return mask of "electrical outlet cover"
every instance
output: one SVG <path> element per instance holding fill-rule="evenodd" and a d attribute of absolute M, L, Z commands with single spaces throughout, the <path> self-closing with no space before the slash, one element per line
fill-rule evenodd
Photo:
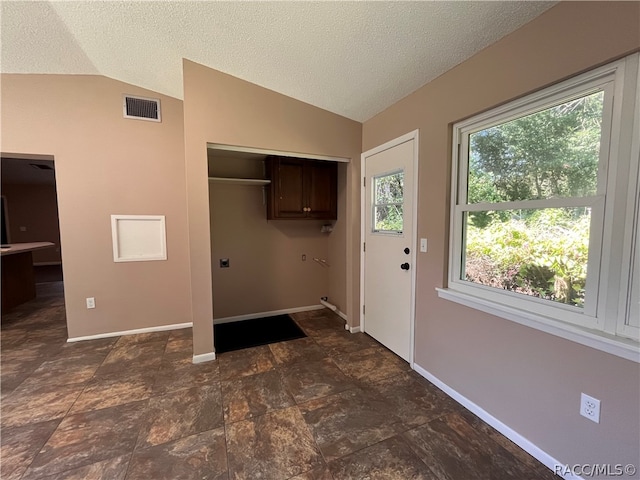
<path fill-rule="evenodd" d="M 600 400 L 594 398 L 581 392 L 580 414 L 596 423 L 599 423 L 600 417 Z"/>

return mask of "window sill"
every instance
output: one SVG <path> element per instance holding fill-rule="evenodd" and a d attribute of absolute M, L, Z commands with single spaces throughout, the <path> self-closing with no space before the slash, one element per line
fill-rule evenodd
<path fill-rule="evenodd" d="M 478 310 L 569 340 L 640 364 L 640 345 L 632 340 L 607 334 L 607 333 L 581 328 L 577 326 L 559 322 L 540 315 L 499 304 L 471 295 L 450 289 L 436 288 L 439 297 Z"/>

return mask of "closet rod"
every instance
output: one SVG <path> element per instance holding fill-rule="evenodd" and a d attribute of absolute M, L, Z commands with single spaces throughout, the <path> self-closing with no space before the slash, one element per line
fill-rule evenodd
<path fill-rule="evenodd" d="M 270 180 L 262 179 L 238 178 L 220 177 L 208 177 L 208 180 L 213 183 L 224 183 L 240 185 L 256 185 L 261 186 L 270 184 L 271 182 Z"/>

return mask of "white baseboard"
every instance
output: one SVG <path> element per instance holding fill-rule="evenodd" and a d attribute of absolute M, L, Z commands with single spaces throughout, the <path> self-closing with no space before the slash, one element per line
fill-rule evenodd
<path fill-rule="evenodd" d="M 346 321 L 348 321 L 348 318 L 346 314 L 341 311 L 337 309 L 337 310 L 334 311 L 336 314 Z"/>
<path fill-rule="evenodd" d="M 216 355 L 215 352 L 211 352 L 205 354 L 193 355 L 192 362 L 193 364 L 197 364 L 212 361 L 216 359 Z"/>
<path fill-rule="evenodd" d="M 557 465 L 564 465 L 511 428 L 470 400 L 415 363 L 412 368 L 419 374 L 432 383 L 450 397 L 484 421 L 531 455 L 555 473 Z M 582 477 L 576 476 L 568 473 L 561 477 L 567 480 L 582 480 Z"/>
<path fill-rule="evenodd" d="M 348 318 L 346 314 L 341 311 L 337 309 L 333 311 L 345 321 L 345 330 L 349 331 L 351 333 L 357 333 L 361 331 L 360 326 L 350 327 L 348 323 Z"/>
<path fill-rule="evenodd" d="M 328 297 L 325 297 L 321 298 L 320 303 L 328 309 L 332 311 L 342 318 L 346 322 L 348 322 L 348 318 L 347 315 L 338 309 L 337 306 L 324 299 Z M 347 329 L 346 325 L 344 329 Z"/>
<path fill-rule="evenodd" d="M 332 311 L 342 318 L 343 320 L 348 321 L 347 315 L 338 309 L 337 306 L 324 299 L 328 297 L 325 297 L 321 298 L 320 303 L 326 307 L 328 309 Z"/>
<path fill-rule="evenodd" d="M 309 306 L 301 307 L 264 312 L 256 313 L 213 319 L 213 324 L 219 324 L 239 321 L 273 316 L 294 313 L 324 309 L 324 305 L 313 305 Z"/>
<path fill-rule="evenodd" d="M 129 330 L 124 331 L 112 332 L 86 336 L 67 338 L 68 343 L 74 342 L 107 338 L 121 336 L 157 332 L 187 328 L 191 328 L 193 325 L 190 321 L 189 323 L 175 324 Z"/>

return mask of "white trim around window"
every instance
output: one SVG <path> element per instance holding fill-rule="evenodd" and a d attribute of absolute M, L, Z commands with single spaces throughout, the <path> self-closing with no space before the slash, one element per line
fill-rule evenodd
<path fill-rule="evenodd" d="M 458 123 L 453 126 L 453 154 L 448 287 L 437 290 L 440 297 L 628 359 L 640 362 L 639 335 L 637 306 L 640 283 L 638 268 L 640 191 L 640 81 L 638 73 L 639 53 L 627 57 Z M 563 105 L 602 91 L 602 110 L 596 185 L 592 192 L 568 195 L 516 200 L 510 199 L 472 201 L 467 198 L 470 164 L 471 136 L 559 105 Z M 568 304 L 483 284 L 465 277 L 466 242 L 471 212 L 494 212 L 505 215 L 514 210 L 568 209 L 577 207 L 590 212 L 589 221 L 587 276 L 584 282 L 582 303 Z"/>

